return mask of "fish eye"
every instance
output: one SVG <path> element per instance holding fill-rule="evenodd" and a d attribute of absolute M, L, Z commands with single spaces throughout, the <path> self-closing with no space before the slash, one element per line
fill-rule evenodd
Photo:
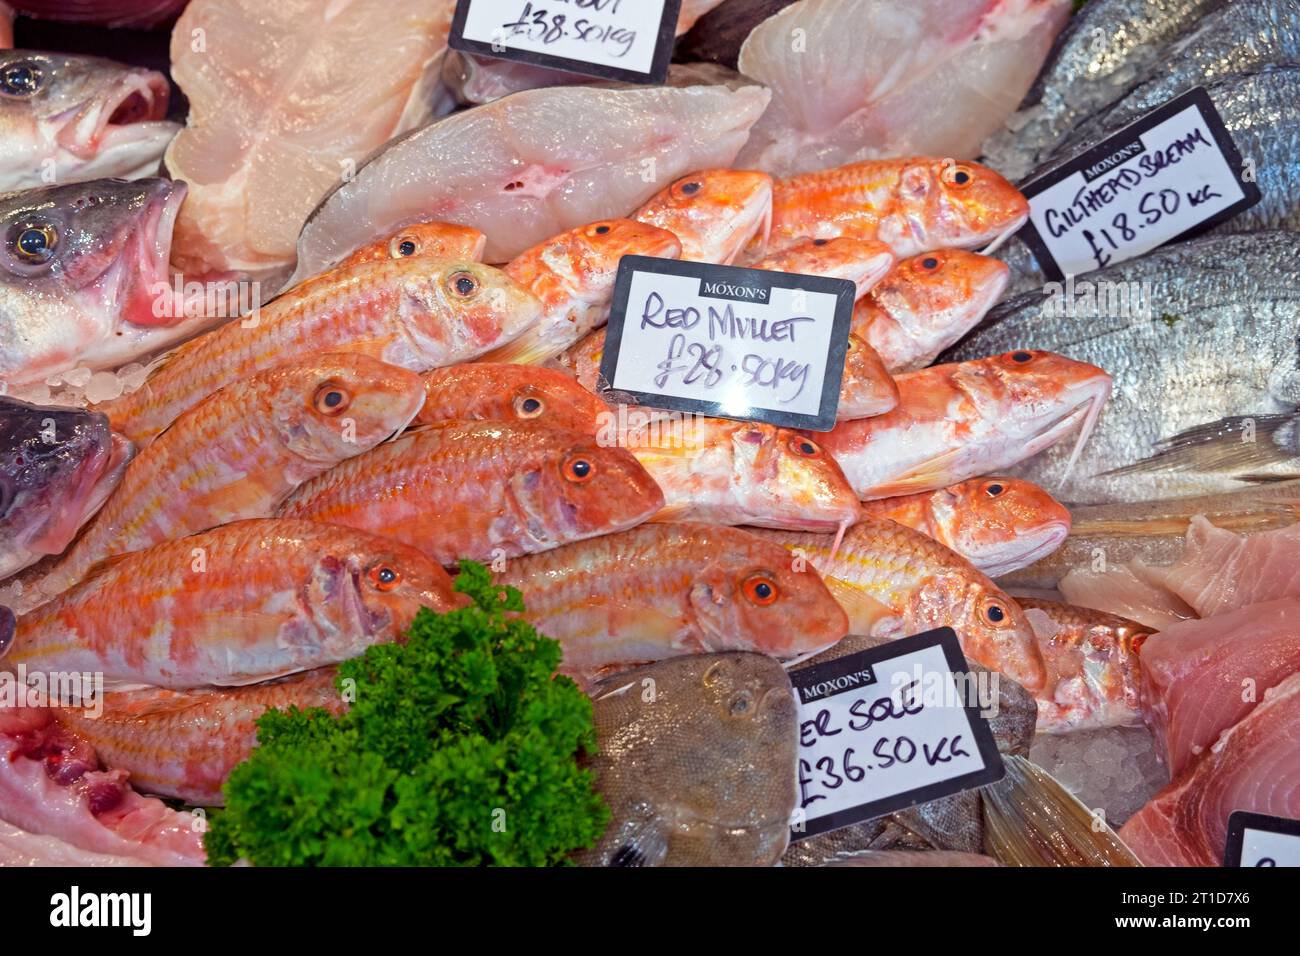
<path fill-rule="evenodd" d="M 798 436 L 790 440 L 789 446 L 792 452 L 799 456 L 809 458 L 817 456 L 821 451 L 819 446 L 810 439 L 802 436 Z"/>
<path fill-rule="evenodd" d="M 1021 350 L 1010 353 L 1010 358 L 1014 363 L 1023 364 L 1030 362 L 1033 358 L 1033 353 Z"/>
<path fill-rule="evenodd" d="M 313 404 L 317 411 L 326 415 L 336 415 L 341 413 L 350 405 L 351 395 L 345 388 L 331 382 L 320 386 L 315 393 Z"/>
<path fill-rule="evenodd" d="M 927 256 L 919 261 L 919 268 L 923 271 L 932 272 L 938 269 L 940 263 L 938 258 L 934 256 Z"/>
<path fill-rule="evenodd" d="M 415 240 L 410 237 L 399 237 L 390 244 L 390 253 L 393 258 L 401 258 L 414 256 L 418 250 L 418 246 Z"/>
<path fill-rule="evenodd" d="M 995 626 L 999 626 L 1008 620 L 1009 616 L 1007 610 L 999 603 L 995 602 L 986 603 L 982 609 L 981 613 L 986 623 Z"/>
<path fill-rule="evenodd" d="M 994 482 L 985 486 L 985 493 L 990 497 L 997 497 L 1002 494 L 1004 490 L 1004 485 Z"/>
<path fill-rule="evenodd" d="M 695 195 L 701 191 L 703 187 L 703 183 L 699 181 L 692 180 L 681 182 L 674 187 L 674 192 L 686 197 L 690 197 Z"/>
<path fill-rule="evenodd" d="M 20 223 L 11 233 L 11 243 L 14 253 L 27 264 L 38 265 L 46 263 L 53 257 L 59 241 L 58 232 L 51 223 Z"/>
<path fill-rule="evenodd" d="M 575 483 L 582 483 L 588 481 L 595 473 L 595 466 L 587 456 L 578 455 L 572 457 L 565 461 L 562 470 L 564 477 L 568 480 Z"/>
<path fill-rule="evenodd" d="M 25 61 L 8 65 L 0 73 L 0 94 L 12 97 L 28 97 L 40 91 L 43 83 L 43 73 L 35 63 Z"/>
<path fill-rule="evenodd" d="M 588 229 L 588 235 L 595 236 L 603 236 L 609 234 L 612 230 L 610 223 L 600 223 L 592 226 Z"/>
<path fill-rule="evenodd" d="M 749 576 L 743 583 L 742 589 L 745 596 L 753 603 L 759 606 L 767 606 L 773 604 L 778 598 L 778 588 L 776 582 L 770 575 L 761 572 Z"/>
<path fill-rule="evenodd" d="M 731 700 L 728 708 L 731 715 L 740 716 L 751 713 L 753 702 L 753 693 L 746 688 L 735 695 Z"/>
<path fill-rule="evenodd" d="M 377 590 L 383 592 L 388 592 L 397 588 L 401 582 L 401 572 L 387 564 L 380 564 L 371 568 L 368 574 L 369 583 Z"/>
<path fill-rule="evenodd" d="M 946 183 L 952 186 L 960 188 L 970 185 L 975 179 L 972 168 L 960 164 L 945 166 L 943 178 Z"/>
<path fill-rule="evenodd" d="M 545 404 L 542 399 L 532 396 L 517 396 L 514 404 L 517 415 L 521 418 L 535 418 L 541 415 L 545 410 Z"/>
<path fill-rule="evenodd" d="M 818 246 L 823 246 L 829 243 L 831 240 L 824 238 L 821 238 L 813 240 L 813 245 Z"/>
<path fill-rule="evenodd" d="M 452 275 L 448 281 L 448 285 L 453 294 L 462 298 L 469 298 L 479 290 L 479 281 L 472 273 L 462 271 Z"/>

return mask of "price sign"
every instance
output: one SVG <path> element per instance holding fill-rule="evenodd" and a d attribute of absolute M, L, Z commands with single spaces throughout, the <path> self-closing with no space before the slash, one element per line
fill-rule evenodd
<path fill-rule="evenodd" d="M 1224 863 L 1224 867 L 1300 867 L 1300 820 L 1291 819 L 1237 810 L 1230 815 Z"/>

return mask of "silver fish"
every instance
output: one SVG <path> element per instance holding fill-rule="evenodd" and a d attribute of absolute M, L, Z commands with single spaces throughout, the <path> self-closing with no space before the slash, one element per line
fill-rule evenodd
<path fill-rule="evenodd" d="M 1055 449 L 1018 467 L 1017 475 L 1043 485 L 1068 504 L 1138 501 L 1237 491 L 1254 482 L 1300 476 L 1300 357 L 1296 346 L 1300 327 L 1300 233 L 1267 231 L 1211 236 L 1169 246 L 1076 280 L 1072 296 L 1021 295 L 996 306 L 981 326 L 943 360 L 950 361 L 996 353 L 1026 341 L 1105 368 L 1113 377 L 1114 393 L 1067 482 L 1065 456 Z"/>
<path fill-rule="evenodd" d="M 589 866 L 759 866 L 775 864 L 786 847 L 796 795 L 797 720 L 793 690 L 783 667 L 772 658 L 747 652 L 677 657 L 613 676 L 592 690 L 594 719 L 600 751 L 590 759 L 600 790 L 614 815 L 599 843 L 575 856 L 576 863 Z"/>

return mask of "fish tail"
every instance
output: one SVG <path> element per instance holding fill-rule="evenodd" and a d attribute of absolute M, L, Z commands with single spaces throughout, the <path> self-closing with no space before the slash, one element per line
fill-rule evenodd
<path fill-rule="evenodd" d="M 1139 461 L 1107 472 L 1105 476 L 1119 476 L 1136 473 L 1163 471 L 1229 472 L 1266 466 L 1295 458 L 1300 449 L 1300 412 L 1246 416 L 1231 416 L 1192 427 L 1161 441 L 1157 453 Z M 1240 481 L 1265 484 L 1269 477 L 1252 474 L 1242 475 Z M 1277 476 L 1284 481 L 1295 475 Z"/>
<path fill-rule="evenodd" d="M 986 850 L 1007 866 L 1142 866 L 1140 862 L 1103 819 L 1091 812 L 1048 773 L 1024 757 L 1004 755 L 1005 777 L 982 789 L 984 810 Z"/>

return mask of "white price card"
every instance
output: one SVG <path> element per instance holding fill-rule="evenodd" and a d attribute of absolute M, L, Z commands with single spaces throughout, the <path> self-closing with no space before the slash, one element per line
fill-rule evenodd
<path fill-rule="evenodd" d="M 1230 815 L 1224 863 L 1224 867 L 1300 867 L 1300 820 L 1291 819 L 1243 811 L 1235 811 Z"/>
<path fill-rule="evenodd" d="M 639 256 L 624 256 L 620 264 L 601 366 L 601 387 L 607 399 L 726 418 L 764 422 L 822 432 L 834 427 L 856 288 L 847 280 Z"/>
<path fill-rule="evenodd" d="M 659 84 L 665 81 L 682 0 L 459 0 L 452 22 L 449 47 L 476 54 L 570 72 L 635 83 Z"/>
<path fill-rule="evenodd" d="M 1033 250 L 1045 273 L 1055 281 L 1096 270 L 1143 254 L 1163 244 L 1195 235 L 1259 202 L 1260 193 L 1249 165 L 1244 163 L 1205 88 L 1197 88 L 1162 105 L 1079 156 L 1021 188 L 1030 205 L 1030 219 L 1021 237 Z"/>
<path fill-rule="evenodd" d="M 993 782 L 1004 776 L 1003 763 L 953 629 L 942 628 L 791 672 L 799 717 L 798 797 L 791 839 L 802 839 Z"/>

